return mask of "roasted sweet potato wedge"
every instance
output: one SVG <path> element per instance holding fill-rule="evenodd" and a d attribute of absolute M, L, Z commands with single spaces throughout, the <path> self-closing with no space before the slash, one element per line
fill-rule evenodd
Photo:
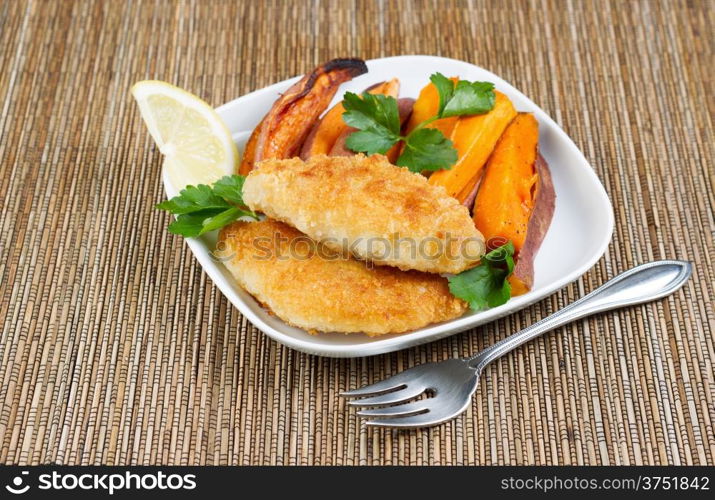
<path fill-rule="evenodd" d="M 392 78 L 391 80 L 374 84 L 365 89 L 365 92 L 372 94 L 381 94 L 391 96 L 396 98 L 399 94 L 400 88 L 400 81 L 396 78 Z"/>
<path fill-rule="evenodd" d="M 276 102 L 253 133 L 247 144 L 239 169 L 239 173 L 246 174 L 252 170 L 254 162 L 270 158 L 288 158 L 296 156 L 315 121 L 324 111 L 342 83 L 366 72 L 367 68 L 363 60 L 357 59 L 334 59 L 320 66 L 288 89 Z"/>
<path fill-rule="evenodd" d="M 308 160 L 311 156 L 321 154 L 328 154 L 338 138 L 347 126 L 342 119 L 342 115 L 345 110 L 341 101 L 331 108 L 313 127 L 306 139 L 301 150 L 301 159 Z"/>
<path fill-rule="evenodd" d="M 485 237 L 487 241 L 493 238 L 503 238 L 512 242 L 517 253 L 521 250 L 525 240 L 527 227 L 534 205 L 534 198 L 537 175 L 535 167 L 538 145 L 538 123 L 530 113 L 520 113 L 508 126 L 499 140 L 487 164 L 474 207 L 474 222 Z"/>
<path fill-rule="evenodd" d="M 311 156 L 319 154 L 329 154 L 332 148 L 340 136 L 348 127 L 343 120 L 342 115 L 345 111 L 341 101 L 330 109 L 313 127 L 306 139 L 301 150 L 301 159 L 308 160 Z M 395 78 L 389 81 L 378 83 L 367 88 L 365 91 L 372 93 L 379 93 L 396 97 L 399 93 L 399 80 Z"/>
<path fill-rule="evenodd" d="M 258 140 L 260 134 L 258 132 L 261 128 L 265 119 L 265 118 L 255 128 L 246 144 L 241 158 L 241 162 L 239 166 L 239 174 L 245 175 L 251 170 L 255 160 L 256 148 Z"/>
<path fill-rule="evenodd" d="M 494 108 L 486 114 L 460 117 L 457 121 L 451 133 L 450 137 L 458 153 L 458 162 L 449 169 L 436 171 L 428 178 L 431 184 L 444 186 L 449 194 L 464 202 L 475 187 L 482 174 L 482 169 L 506 127 L 513 120 L 517 113 L 508 97 L 495 90 L 496 97 Z"/>
<path fill-rule="evenodd" d="M 487 241 L 511 241 L 515 247 L 516 264 L 514 273 L 510 279 L 513 295 L 525 293 L 533 285 L 533 260 L 550 223 L 554 208 L 555 195 L 546 163 L 538 154 L 538 123 L 530 113 L 519 113 L 504 131 L 488 161 L 475 200 L 473 217 L 475 224 Z"/>

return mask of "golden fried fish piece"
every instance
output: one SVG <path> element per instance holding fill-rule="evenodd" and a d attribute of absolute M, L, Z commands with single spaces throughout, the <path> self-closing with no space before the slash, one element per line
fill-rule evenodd
<path fill-rule="evenodd" d="M 468 307 L 465 302 L 451 295 L 446 279 L 438 275 L 411 271 L 401 271 L 393 267 L 376 266 L 345 256 L 317 243 L 292 227 L 277 221 L 268 219 L 260 222 L 236 222 L 220 230 L 217 254 L 240 285 L 285 322 L 312 332 L 363 332 L 371 336 L 410 331 L 430 324 L 449 320 L 463 315 Z"/>
<path fill-rule="evenodd" d="M 411 269 L 435 273 L 458 273 L 476 265 L 485 250 L 484 239 L 471 220 L 468 209 L 447 194 L 443 187 L 430 185 L 423 176 L 393 165 L 382 155 L 342 157 L 317 155 L 306 161 L 297 158 L 286 160 L 264 160 L 249 174 L 243 187 L 243 199 L 249 207 L 290 225 L 334 250 L 348 252 L 357 258 L 406 270 Z"/>

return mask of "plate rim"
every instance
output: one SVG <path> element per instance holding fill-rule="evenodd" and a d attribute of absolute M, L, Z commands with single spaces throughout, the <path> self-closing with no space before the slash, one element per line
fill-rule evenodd
<path fill-rule="evenodd" d="M 531 297 L 525 295 L 511 299 L 508 303 L 472 316 L 466 316 L 427 327 L 418 332 L 411 332 L 388 338 L 375 337 L 373 341 L 351 346 L 343 344 L 313 344 L 294 337 L 275 328 L 263 321 L 242 298 L 231 291 L 224 290 L 221 284 L 224 279 L 216 261 L 211 258 L 202 241 L 196 238 L 185 238 L 187 244 L 205 272 L 229 302 L 257 328 L 274 340 L 293 349 L 313 355 L 341 358 L 367 357 L 396 351 L 435 341 L 490 322 L 519 311 L 546 298 L 581 277 L 601 259 L 612 239 L 615 219 L 612 203 L 600 179 L 591 165 L 567 133 L 543 110 L 519 90 L 507 81 L 490 71 L 474 64 L 461 60 L 431 55 L 412 54 L 366 60 L 366 64 L 396 60 L 431 60 L 454 63 L 473 67 L 488 74 L 497 85 L 507 86 L 510 93 L 517 95 L 531 106 L 540 121 L 546 122 L 559 134 L 559 139 L 590 168 L 580 168 L 595 186 L 599 201 L 605 208 L 606 230 L 598 248 L 585 263 L 573 271 L 544 287 L 538 295 Z M 216 108 L 217 114 L 225 113 L 242 101 L 266 93 L 275 92 L 276 88 L 291 84 L 298 80 L 302 74 L 255 90 L 223 104 Z M 176 194 L 166 174 L 166 170 L 162 168 L 162 179 L 166 195 L 170 197 Z"/>

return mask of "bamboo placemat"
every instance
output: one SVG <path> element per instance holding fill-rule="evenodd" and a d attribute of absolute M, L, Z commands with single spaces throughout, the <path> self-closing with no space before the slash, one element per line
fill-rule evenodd
<path fill-rule="evenodd" d="M 0 461 L 4 463 L 220 464 L 715 464 L 714 240 L 715 180 L 712 113 L 715 9 L 709 0 L 681 2 L 525 1 L 214 1 L 76 2 L 7 0 L 0 4 L 1 185 L 0 293 Z M 151 208 L 162 199 L 160 159 L 128 94 L 132 82 L 150 77 L 174 82 L 217 105 L 255 89 L 302 72 L 331 57 L 349 55 L 371 58 L 414 52 L 464 59 L 492 70 L 521 89 L 561 124 L 595 168 L 614 204 L 617 228 L 605 257 L 578 282 L 516 315 L 432 344 L 369 359 L 327 360 L 290 351 L 265 337 L 232 308 L 202 272 L 182 240 L 166 232 L 168 216 Z M 428 431 L 396 432 L 364 429 L 336 393 L 397 372 L 414 364 L 472 353 L 560 308 L 631 265 L 659 258 L 683 258 L 695 262 L 694 279 L 669 299 L 575 323 L 529 344 L 490 366 L 465 417 Z"/>

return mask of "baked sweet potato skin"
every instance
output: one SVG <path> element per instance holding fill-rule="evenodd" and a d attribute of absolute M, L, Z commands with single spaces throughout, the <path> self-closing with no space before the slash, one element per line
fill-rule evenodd
<path fill-rule="evenodd" d="M 492 110 L 484 114 L 460 117 L 454 126 L 450 138 L 458 154 L 458 162 L 449 169 L 435 171 L 429 178 L 430 184 L 443 186 L 451 196 L 456 198 L 463 203 L 473 191 L 482 174 L 482 170 L 503 132 L 517 113 L 509 98 L 496 90 L 495 106 Z"/>
<path fill-rule="evenodd" d="M 348 127 L 344 121 L 342 116 L 345 110 L 341 101 L 330 109 L 321 119 L 317 121 L 306 138 L 301 150 L 301 159 L 308 160 L 311 156 L 321 154 L 330 154 L 331 150 L 341 135 Z M 377 83 L 365 89 L 365 92 L 376 94 L 383 94 L 395 97 L 399 94 L 400 82 L 396 77 L 388 81 Z"/>
<path fill-rule="evenodd" d="M 462 204 L 464 206 L 471 212 L 476 199 L 477 194 L 479 190 L 483 177 L 483 173 L 481 176 L 477 177 L 473 185 L 469 185 L 464 188 L 462 192 L 458 196 L 458 198 Z"/>
<path fill-rule="evenodd" d="M 278 99 L 253 133 L 247 144 L 239 169 L 239 173 L 245 175 L 251 171 L 255 162 L 270 158 L 289 158 L 297 155 L 312 126 L 329 104 L 341 84 L 368 71 L 364 61 L 357 59 L 334 59 L 320 66 L 293 85 Z"/>
<path fill-rule="evenodd" d="M 537 253 L 547 233 L 552 220 L 555 208 L 556 195 L 549 167 L 542 155 L 537 153 L 536 170 L 538 177 L 533 210 L 527 227 L 526 238 L 517 258 L 513 274 L 508 278 L 512 288 L 511 296 L 516 296 L 527 292 L 533 287 L 534 275 L 534 262 Z"/>

